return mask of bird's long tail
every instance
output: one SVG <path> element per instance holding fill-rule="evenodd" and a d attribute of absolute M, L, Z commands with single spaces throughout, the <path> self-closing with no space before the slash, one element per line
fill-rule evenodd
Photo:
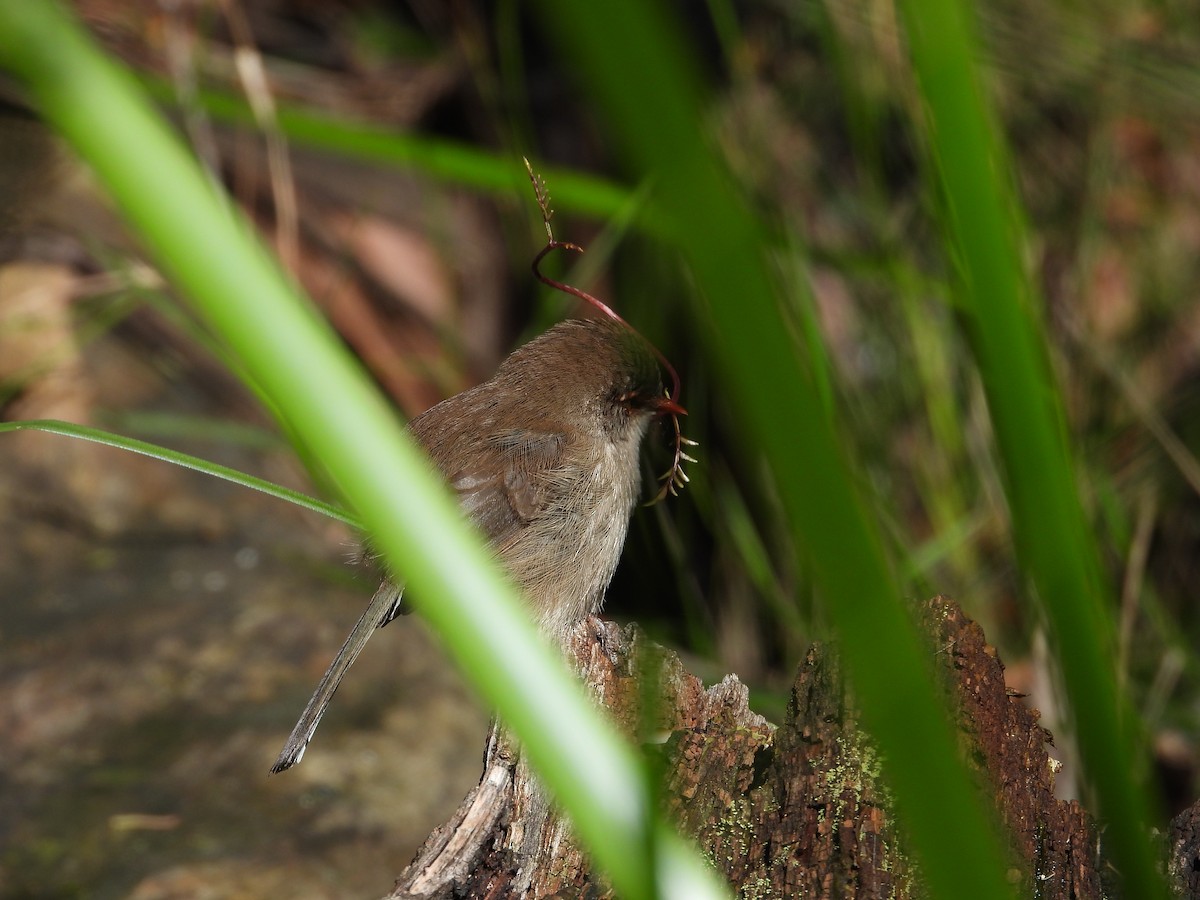
<path fill-rule="evenodd" d="M 402 611 L 402 588 L 385 581 L 376 592 L 370 604 L 350 633 L 310 699 L 271 770 L 272 774 L 282 772 L 300 761 L 343 677 L 354 662 L 375 630 L 387 624 Z"/>

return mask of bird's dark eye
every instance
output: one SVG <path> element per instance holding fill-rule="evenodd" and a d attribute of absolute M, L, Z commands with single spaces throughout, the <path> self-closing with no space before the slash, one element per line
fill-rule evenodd
<path fill-rule="evenodd" d="M 614 398 L 615 405 L 623 409 L 627 412 L 642 409 L 646 407 L 645 397 L 640 391 L 630 389 L 617 394 Z"/>

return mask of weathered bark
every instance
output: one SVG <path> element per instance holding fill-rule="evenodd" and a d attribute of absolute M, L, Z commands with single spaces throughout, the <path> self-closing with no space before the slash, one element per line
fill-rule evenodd
<path fill-rule="evenodd" d="M 905 898 L 922 896 L 920 880 L 893 828 L 890 798 L 880 779 L 879 755 L 861 730 L 830 647 L 812 646 L 797 675 L 786 721 L 776 728 L 748 709 L 746 688 L 732 675 L 708 690 L 683 669 L 678 657 L 646 641 L 637 629 L 591 620 L 577 630 L 568 648 L 590 689 L 629 734 L 638 735 L 661 767 L 665 809 L 743 897 Z M 1020 895 L 1047 900 L 1111 897 L 1094 826 L 1079 805 L 1053 798 L 1053 764 L 1044 748 L 1049 735 L 1037 723 L 1038 714 L 1007 693 L 1002 665 L 980 630 L 952 601 L 938 597 L 921 607 L 922 624 L 930 640 L 930 656 L 950 696 L 964 753 L 991 795 L 1011 841 L 1014 881 L 1021 883 Z M 398 881 L 392 898 L 606 897 L 611 895 L 543 794 L 513 743 L 493 729 L 482 780 L 451 821 L 436 830 Z M 1197 855 L 1177 833 L 1176 867 L 1190 870 Z M 667 735 L 666 743 L 648 743 L 657 734 Z"/>
<path fill-rule="evenodd" d="M 488 740 L 482 779 L 451 819 L 433 833 L 398 880 L 391 898 L 515 897 L 609 897 L 608 887 L 592 875 L 588 860 L 575 841 L 565 821 L 557 815 L 517 747 L 501 728 L 494 726 Z M 566 649 L 593 697 L 602 703 L 625 732 L 653 737 L 704 727 L 712 707 L 728 699 L 739 709 L 736 722 L 768 739 L 773 728 L 747 708 L 745 688 L 732 677 L 707 693 L 698 679 L 686 673 L 677 656 L 649 643 L 633 625 L 625 628 L 592 617 L 576 628 Z M 647 684 L 654 684 L 655 703 L 646 703 Z"/>
<path fill-rule="evenodd" d="M 1180 897 L 1192 900 L 1200 899 L 1200 800 L 1173 819 L 1171 828 L 1168 867 L 1171 879 Z"/>

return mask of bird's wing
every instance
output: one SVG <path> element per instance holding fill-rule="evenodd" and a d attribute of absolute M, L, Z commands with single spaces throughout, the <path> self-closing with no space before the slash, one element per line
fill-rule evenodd
<path fill-rule="evenodd" d="M 465 514 L 493 545 L 501 544 L 514 532 L 524 527 L 541 512 L 547 501 L 547 492 L 544 487 L 544 475 L 560 467 L 567 440 L 562 432 L 511 429 L 494 434 L 480 456 L 480 465 L 469 465 L 449 476 L 449 481 Z"/>
<path fill-rule="evenodd" d="M 495 546 L 511 539 L 535 517 L 544 506 L 547 492 L 539 487 L 539 477 L 560 467 L 566 440 L 565 435 L 551 431 L 513 429 L 494 433 L 489 444 L 481 447 L 458 472 L 446 473 L 465 513 Z M 340 682 L 375 630 L 391 621 L 403 609 L 401 589 L 385 581 L 342 646 L 307 705 L 271 771 L 280 772 L 299 762 Z"/>

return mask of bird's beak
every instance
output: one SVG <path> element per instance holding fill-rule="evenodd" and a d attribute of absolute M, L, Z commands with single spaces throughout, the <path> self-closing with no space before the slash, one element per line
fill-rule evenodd
<path fill-rule="evenodd" d="M 675 400 L 665 396 L 655 401 L 653 409 L 656 414 L 687 415 L 687 410 Z"/>

